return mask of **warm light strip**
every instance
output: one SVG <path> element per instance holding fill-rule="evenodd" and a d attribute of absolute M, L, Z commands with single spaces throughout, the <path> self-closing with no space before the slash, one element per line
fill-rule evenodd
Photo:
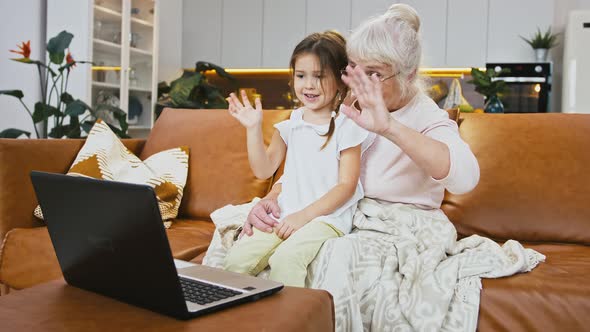
<path fill-rule="evenodd" d="M 455 74 L 435 73 L 422 73 L 423 76 L 434 77 L 438 77 L 457 78 L 464 78 L 465 76 L 465 74 Z"/>
<path fill-rule="evenodd" d="M 465 75 L 471 75 L 471 68 L 420 68 L 420 74 L 433 77 L 462 77 Z M 242 68 L 238 69 L 226 69 L 226 72 L 237 75 L 244 74 L 289 74 L 290 70 L 285 68 L 267 69 L 245 69 Z M 185 69 L 188 71 L 194 71 L 194 67 L 190 69 Z M 480 70 L 485 71 L 485 68 L 479 68 Z"/>
<path fill-rule="evenodd" d="M 100 70 L 109 71 L 107 70 L 120 71 L 121 69 L 121 67 L 111 66 L 93 66 L 92 69 L 94 71 L 102 71 Z"/>

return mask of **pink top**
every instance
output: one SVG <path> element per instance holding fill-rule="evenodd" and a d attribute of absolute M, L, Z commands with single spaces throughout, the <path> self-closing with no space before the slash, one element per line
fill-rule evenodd
<path fill-rule="evenodd" d="M 469 146 L 460 138 L 456 122 L 448 118 L 448 113 L 437 106 L 434 101 L 424 94 L 418 94 L 406 106 L 390 114 L 400 123 L 429 137 L 445 143 L 450 149 L 450 171 L 446 178 L 435 180 L 420 168 L 398 147 L 392 142 L 381 136 L 370 136 L 374 140 L 362 157 L 361 180 L 366 197 L 397 203 L 413 204 L 423 208 L 440 208 L 445 190 L 457 194 L 467 193 L 476 186 L 479 180 L 479 165 Z"/>

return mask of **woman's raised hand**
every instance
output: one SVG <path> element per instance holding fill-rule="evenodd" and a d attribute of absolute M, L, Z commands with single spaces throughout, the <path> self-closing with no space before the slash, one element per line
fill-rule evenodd
<path fill-rule="evenodd" d="M 357 100 L 361 110 L 355 109 L 353 105 L 348 105 L 344 104 L 341 111 L 361 127 L 367 130 L 381 135 L 389 129 L 390 114 L 386 106 L 382 94 L 380 79 L 375 75 L 368 77 L 358 64 L 356 67 L 347 66 L 346 71 L 348 75 L 342 75 L 342 79 L 350 88 Z"/>
<path fill-rule="evenodd" d="M 241 93 L 242 103 L 239 99 L 234 93 L 231 93 L 227 100 L 229 104 L 229 113 L 239 121 L 244 127 L 249 128 L 254 128 L 261 125 L 262 121 L 262 106 L 259 98 L 255 99 L 255 108 L 253 108 L 244 90 L 242 90 Z"/>

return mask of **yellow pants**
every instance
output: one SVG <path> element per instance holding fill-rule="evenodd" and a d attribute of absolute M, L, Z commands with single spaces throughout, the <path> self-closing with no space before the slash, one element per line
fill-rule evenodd
<path fill-rule="evenodd" d="M 244 235 L 229 251 L 225 259 L 224 268 L 230 271 L 252 275 L 256 275 L 270 265 L 271 269 L 270 279 L 283 283 L 288 286 L 304 287 L 307 273 L 307 267 L 317 254 L 323 243 L 330 238 L 334 238 L 344 235 L 337 228 L 320 221 L 311 221 L 284 241 L 274 233 L 267 233 L 254 228 L 253 236 Z"/>

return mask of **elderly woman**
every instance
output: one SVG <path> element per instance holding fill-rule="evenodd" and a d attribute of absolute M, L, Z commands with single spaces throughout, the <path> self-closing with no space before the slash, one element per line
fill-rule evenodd
<path fill-rule="evenodd" d="M 479 165 L 469 147 L 460 137 L 456 123 L 423 92 L 422 83 L 418 72 L 422 51 L 419 35 L 420 21 L 416 12 L 410 6 L 395 4 L 384 14 L 365 22 L 353 32 L 347 44 L 349 65 L 343 72 L 343 80 L 350 87 L 357 102 L 349 107 L 343 106 L 342 111 L 362 127 L 376 134 L 363 156 L 361 179 L 366 197 L 385 202 L 404 204 L 419 212 L 440 209 L 445 189 L 456 194 L 466 193 L 475 187 L 479 179 Z M 278 183 L 265 198 L 253 208 L 242 231 L 251 236 L 251 226 L 270 232 L 277 222 L 268 213 L 278 216 L 280 212 L 275 198 L 281 190 Z"/>
<path fill-rule="evenodd" d="M 366 149 L 362 157 L 361 178 L 365 196 L 360 202 L 354 218 L 355 229 L 348 235 L 326 241 L 308 269 L 306 286 L 328 290 L 334 297 L 337 330 L 367 331 L 418 330 L 476 330 L 481 277 L 497 277 L 531 269 L 544 257 L 513 242 L 509 247 L 501 248 L 493 241 L 475 235 L 457 242 L 456 229 L 440 209 L 445 189 L 456 194 L 466 193 L 475 187 L 479 179 L 479 166 L 470 148 L 460 137 L 457 124 L 424 93 L 418 72 L 422 51 L 419 35 L 420 21 L 416 11 L 408 5 L 394 4 L 384 14 L 366 21 L 354 30 L 347 44 L 349 63 L 342 73 L 342 78 L 352 92 L 341 107 L 341 112 L 374 135 L 363 143 Z M 252 226 L 271 233 L 276 223 L 269 215 L 279 217 L 280 213 L 276 198 L 282 186 L 278 182 L 269 194 L 252 208 L 243 227 L 242 236 L 252 235 Z M 209 257 L 222 256 L 224 250 L 210 249 Z M 206 257 L 205 264 L 217 264 Z M 510 257 L 528 257 L 517 261 Z"/>

